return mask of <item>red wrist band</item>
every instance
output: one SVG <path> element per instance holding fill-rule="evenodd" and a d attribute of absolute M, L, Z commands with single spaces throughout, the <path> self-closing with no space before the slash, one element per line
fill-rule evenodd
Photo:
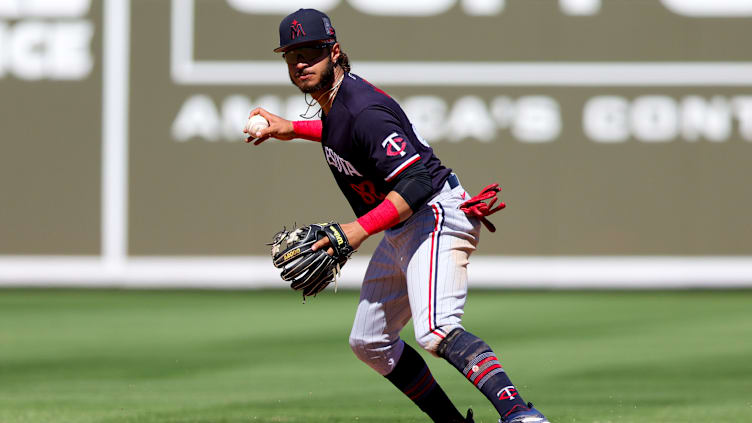
<path fill-rule="evenodd" d="M 293 129 L 296 135 L 301 138 L 313 141 L 321 141 L 322 131 L 322 122 L 319 120 L 312 121 L 293 121 Z"/>
<path fill-rule="evenodd" d="M 357 219 L 357 221 L 369 235 L 371 235 L 387 229 L 399 223 L 399 213 L 395 205 L 390 200 L 386 199 L 376 207 L 364 215 Z"/>

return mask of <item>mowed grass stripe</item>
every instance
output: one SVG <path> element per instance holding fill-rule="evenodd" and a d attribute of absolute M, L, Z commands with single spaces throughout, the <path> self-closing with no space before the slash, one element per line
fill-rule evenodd
<path fill-rule="evenodd" d="M 425 422 L 423 415 L 390 384 L 353 356 L 347 343 L 358 292 L 328 292 L 302 305 L 298 294 L 288 291 L 186 291 L 30 290 L 0 289 L 0 423 L 43 422 Z M 492 345 L 525 398 L 538 404 L 554 422 L 629 422 L 752 421 L 752 291 L 608 292 L 534 292 L 471 290 L 465 316 L 465 326 Z M 459 373 L 441 360 L 424 354 L 435 375 L 459 407 L 474 407 L 478 422 L 495 422 L 497 417 L 484 399 Z M 408 324 L 402 336 L 414 346 L 412 326 Z"/>

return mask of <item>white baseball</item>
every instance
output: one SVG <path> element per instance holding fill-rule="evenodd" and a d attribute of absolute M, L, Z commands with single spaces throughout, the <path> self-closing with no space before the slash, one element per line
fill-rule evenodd
<path fill-rule="evenodd" d="M 269 127 L 269 122 L 262 116 L 257 114 L 250 117 L 247 123 L 246 122 L 246 127 L 247 131 L 250 136 L 255 137 L 257 132 L 268 127 Z"/>

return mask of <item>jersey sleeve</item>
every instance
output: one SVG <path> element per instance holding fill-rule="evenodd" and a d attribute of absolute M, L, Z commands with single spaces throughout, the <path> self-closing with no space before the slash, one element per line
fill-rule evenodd
<path fill-rule="evenodd" d="M 361 111 L 355 120 L 353 127 L 353 139 L 368 155 L 370 162 L 374 164 L 377 172 L 386 182 L 392 182 L 403 171 L 413 164 L 419 161 L 421 157 L 412 144 L 405 131 L 401 126 L 398 118 L 387 108 L 378 106 L 372 106 Z"/>

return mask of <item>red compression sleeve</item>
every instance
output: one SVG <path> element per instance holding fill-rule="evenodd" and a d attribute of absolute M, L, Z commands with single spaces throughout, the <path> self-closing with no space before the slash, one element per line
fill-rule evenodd
<path fill-rule="evenodd" d="M 296 135 L 301 138 L 313 141 L 321 142 L 322 130 L 322 122 L 319 120 L 312 121 L 293 121 L 293 128 Z"/>
<path fill-rule="evenodd" d="M 371 235 L 387 229 L 399 223 L 399 213 L 396 207 L 389 199 L 386 199 L 366 214 L 357 219 L 358 222 L 369 235 Z"/>

